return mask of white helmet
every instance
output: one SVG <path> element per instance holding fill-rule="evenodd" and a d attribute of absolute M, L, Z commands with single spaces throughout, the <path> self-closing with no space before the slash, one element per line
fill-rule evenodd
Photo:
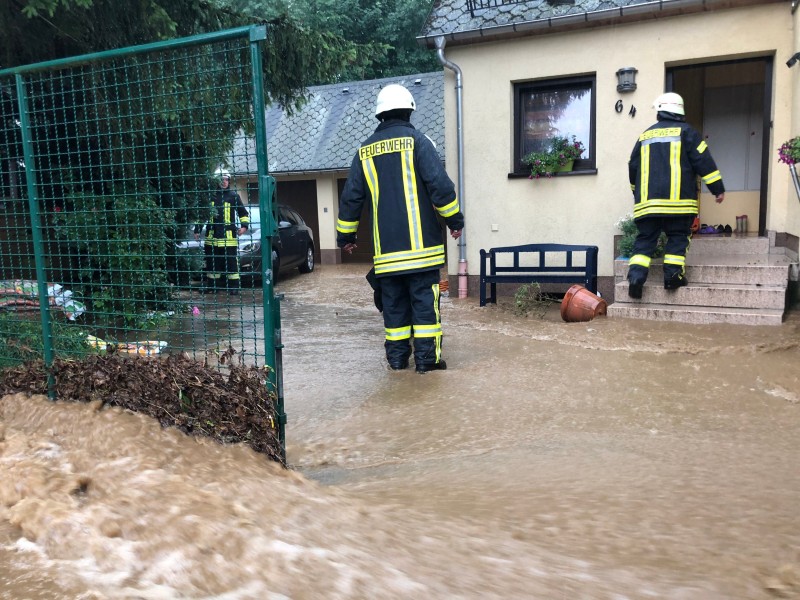
<path fill-rule="evenodd" d="M 384 112 L 397 109 L 408 109 L 413 111 L 417 108 L 413 97 L 409 91 L 403 86 L 398 84 L 390 84 L 383 88 L 378 94 L 376 104 L 375 115 L 377 116 Z"/>
<path fill-rule="evenodd" d="M 230 182 L 231 176 L 229 171 L 225 169 L 220 167 L 214 171 L 214 180 L 221 184 L 222 179 L 227 178 Z"/>
<path fill-rule="evenodd" d="M 681 115 L 685 115 L 684 104 L 683 98 L 679 94 L 672 92 L 668 92 L 657 97 L 652 106 L 658 111 L 663 111 Z"/>

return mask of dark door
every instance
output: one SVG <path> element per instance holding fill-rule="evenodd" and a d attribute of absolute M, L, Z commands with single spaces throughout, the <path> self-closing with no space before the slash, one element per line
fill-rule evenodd
<path fill-rule="evenodd" d="M 315 255 L 315 261 L 320 262 L 319 233 L 319 223 L 315 180 L 302 180 L 298 181 L 280 181 L 277 185 L 278 202 L 298 212 L 305 222 L 311 228 L 314 237 Z"/>
<path fill-rule="evenodd" d="M 351 255 L 342 251 L 342 263 L 372 263 L 374 254 L 374 243 L 372 233 L 372 220 L 371 207 L 369 202 L 365 202 L 357 232 L 357 247 Z M 340 198 L 345 183 L 345 179 L 338 179 L 338 192 Z"/>

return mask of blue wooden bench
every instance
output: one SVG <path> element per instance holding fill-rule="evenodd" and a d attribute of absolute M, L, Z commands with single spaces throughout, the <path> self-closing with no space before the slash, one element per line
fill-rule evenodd
<path fill-rule="evenodd" d="M 481 248 L 480 285 L 480 306 L 485 306 L 487 302 L 496 303 L 496 284 L 501 283 L 559 283 L 580 284 L 593 293 L 597 293 L 597 266 L 598 246 L 552 244 L 529 244 L 525 245 L 492 248 L 487 251 Z M 575 261 L 573 257 L 576 253 L 584 259 Z M 487 286 L 490 292 L 487 297 Z"/>

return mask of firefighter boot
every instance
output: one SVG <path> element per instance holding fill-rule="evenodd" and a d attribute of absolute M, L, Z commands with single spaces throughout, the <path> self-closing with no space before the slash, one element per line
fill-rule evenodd
<path fill-rule="evenodd" d="M 672 274 L 669 278 L 665 279 L 664 285 L 664 289 L 669 290 L 675 290 L 688 284 L 688 281 L 684 275 L 680 272 L 677 272 Z"/>
<path fill-rule="evenodd" d="M 447 368 L 446 362 L 444 360 L 440 360 L 436 363 L 426 364 L 417 364 L 415 368 L 416 373 L 423 374 L 436 370 L 446 370 Z"/>
<path fill-rule="evenodd" d="M 641 299 L 643 292 L 644 281 L 636 278 L 629 278 L 629 285 L 628 294 L 630 298 L 637 299 Z"/>

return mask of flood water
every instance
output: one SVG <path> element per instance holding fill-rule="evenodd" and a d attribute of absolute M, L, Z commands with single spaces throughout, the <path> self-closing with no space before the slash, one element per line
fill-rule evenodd
<path fill-rule="evenodd" d="M 235 599 L 529 598 L 534 599 L 739 599 L 800 598 L 800 314 L 791 312 L 782 327 L 694 326 L 599 317 L 588 323 L 563 323 L 556 304 L 543 319 L 515 316 L 506 297 L 498 305 L 479 309 L 477 298 L 443 298 L 444 352 L 449 370 L 422 375 L 388 370 L 383 357 L 383 325 L 360 266 L 323 266 L 310 275 L 290 276 L 281 283 L 289 471 L 242 447 L 224 447 L 165 429 L 137 414 L 16 395 L 0 400 L 0 599 L 210 598 Z"/>

